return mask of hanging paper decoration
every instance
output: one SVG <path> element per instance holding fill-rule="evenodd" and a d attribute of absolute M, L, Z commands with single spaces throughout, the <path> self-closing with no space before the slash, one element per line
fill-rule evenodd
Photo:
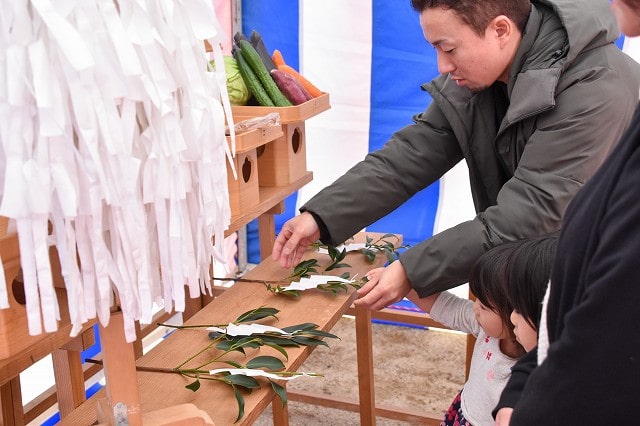
<path fill-rule="evenodd" d="M 191 298 L 207 290 L 212 256 L 222 260 L 224 232 L 230 221 L 225 160 L 230 154 L 225 137 L 225 113 L 232 124 L 223 65 L 210 70 L 204 40 L 212 46 L 215 63 L 222 64 L 221 33 L 211 0 L 182 2 L 143 0 L 116 2 L 112 0 L 80 1 L 66 0 L 0 0 L 0 107 L 0 214 L 14 220 L 18 234 L 30 334 L 55 331 L 59 314 L 48 255 L 49 245 L 56 245 L 66 289 L 74 336 L 86 321 L 96 317 L 106 326 L 111 308 L 116 302 L 124 313 L 126 341 L 135 340 L 134 320 L 151 323 L 153 302 L 168 310 L 184 311 L 187 285 Z M 6 294 L 4 279 L 0 279 L 0 295 Z M 8 308 L 6 297 L 0 297 L 0 308 Z"/>

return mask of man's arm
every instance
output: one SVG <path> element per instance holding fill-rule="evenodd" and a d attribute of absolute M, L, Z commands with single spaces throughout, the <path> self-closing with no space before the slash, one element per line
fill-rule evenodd
<path fill-rule="evenodd" d="M 328 232 L 329 240 L 323 242 L 333 245 L 340 244 L 365 227 L 394 210 L 416 193 L 436 181 L 463 158 L 458 142 L 438 107 L 432 102 L 425 112 L 414 123 L 396 132 L 382 148 L 367 155 L 365 159 L 353 167 L 344 175 L 318 193 L 302 207 L 302 210 L 312 212 L 322 220 Z"/>

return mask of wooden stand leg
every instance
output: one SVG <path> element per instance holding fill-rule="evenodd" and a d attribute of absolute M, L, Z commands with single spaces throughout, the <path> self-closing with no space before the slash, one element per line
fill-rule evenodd
<path fill-rule="evenodd" d="M 0 397 L 1 413 L 0 424 L 7 425 L 24 426 L 24 416 L 21 392 L 20 379 L 18 375 L 0 387 Z"/>
<path fill-rule="evenodd" d="M 129 426 L 142 426 L 142 417 L 138 391 L 138 385 L 136 376 L 134 348 L 132 343 L 127 343 L 124 335 L 123 316 L 121 312 L 116 312 L 111 314 L 108 327 L 100 326 L 101 343 L 104 362 L 104 369 L 107 387 L 108 406 L 104 414 L 108 418 L 99 421 L 106 423 L 111 423 L 115 407 L 117 412 L 125 412 Z"/>
<path fill-rule="evenodd" d="M 289 424 L 288 408 L 288 404 L 283 406 L 279 398 L 275 397 L 272 403 L 271 402 L 272 408 L 274 426 L 288 426 Z"/>
<path fill-rule="evenodd" d="M 375 392 L 373 362 L 372 335 L 371 319 L 372 319 L 371 311 L 357 307 L 355 309 L 356 333 L 356 347 L 357 353 L 358 375 L 360 418 L 360 425 L 375 425 L 376 421 L 375 410 Z"/>
<path fill-rule="evenodd" d="M 60 417 L 64 418 L 83 402 L 86 400 L 84 377 L 83 372 L 80 352 L 62 349 L 58 349 L 52 352 L 52 357 Z"/>

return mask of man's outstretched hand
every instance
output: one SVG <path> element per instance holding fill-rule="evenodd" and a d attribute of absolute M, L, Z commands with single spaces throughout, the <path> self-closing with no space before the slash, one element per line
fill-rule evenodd
<path fill-rule="evenodd" d="M 318 225 L 312 215 L 306 211 L 285 222 L 281 230 L 274 243 L 272 254 L 272 259 L 279 262 L 280 266 L 284 268 L 291 268 L 299 263 L 305 250 L 320 238 L 320 233 Z"/>

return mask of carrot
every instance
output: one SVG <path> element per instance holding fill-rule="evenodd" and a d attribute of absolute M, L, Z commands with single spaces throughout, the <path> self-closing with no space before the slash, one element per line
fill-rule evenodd
<path fill-rule="evenodd" d="M 272 56 L 272 60 L 276 66 L 277 67 L 281 65 L 285 65 L 286 64 L 283 57 L 282 53 L 277 49 L 276 48 L 273 52 Z"/>
<path fill-rule="evenodd" d="M 297 79 L 308 92 L 314 98 L 318 97 L 324 93 L 320 90 L 292 67 L 286 64 L 283 65 L 279 65 L 278 69 L 288 73 Z"/>

